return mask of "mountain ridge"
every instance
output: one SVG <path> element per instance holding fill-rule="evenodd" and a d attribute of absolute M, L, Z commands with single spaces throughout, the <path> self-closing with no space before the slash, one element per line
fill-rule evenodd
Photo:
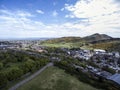
<path fill-rule="evenodd" d="M 78 37 L 70 36 L 72 37 L 68 36 L 70 37 L 64 37 L 51 39 L 43 41 L 43 42 L 50 43 L 58 43 L 67 42 L 65 43 L 72 42 L 70 43 L 79 42 L 95 42 L 105 40 L 115 39 L 114 38 L 105 34 L 102 34 L 97 33 L 84 37 Z"/>
<path fill-rule="evenodd" d="M 104 40 L 108 40 L 114 38 L 105 34 L 102 34 L 96 33 L 94 34 L 93 34 L 89 36 L 87 36 L 82 38 L 89 42 L 97 41 Z"/>

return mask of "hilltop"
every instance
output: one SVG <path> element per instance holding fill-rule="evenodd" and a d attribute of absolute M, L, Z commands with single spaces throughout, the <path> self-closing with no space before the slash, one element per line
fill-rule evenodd
<path fill-rule="evenodd" d="M 64 43 L 69 43 L 82 42 L 80 41 L 84 42 L 82 41 L 87 42 L 99 41 L 104 40 L 108 40 L 112 39 L 112 37 L 105 34 L 101 34 L 97 33 L 89 36 L 83 37 L 64 37 L 52 39 L 44 41 L 43 43 L 52 43 L 50 44 L 57 43 L 61 43 L 66 42 Z"/>
<path fill-rule="evenodd" d="M 94 34 L 89 36 L 83 37 L 83 39 L 89 42 L 97 41 L 106 40 L 112 39 L 112 37 L 105 34 L 102 34 L 96 33 Z"/>

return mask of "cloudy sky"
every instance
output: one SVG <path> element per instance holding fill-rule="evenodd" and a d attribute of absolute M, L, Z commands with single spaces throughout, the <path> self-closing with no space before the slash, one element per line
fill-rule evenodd
<path fill-rule="evenodd" d="M 120 0 L 0 0 L 0 38 L 23 38 L 50 37 L 54 37 L 73 36 L 78 36 L 82 37 L 88 35 L 90 35 L 96 33 L 102 33 L 107 34 L 114 37 L 120 37 Z"/>

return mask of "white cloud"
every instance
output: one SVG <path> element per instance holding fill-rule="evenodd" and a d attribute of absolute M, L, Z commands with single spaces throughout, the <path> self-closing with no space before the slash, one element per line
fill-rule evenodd
<path fill-rule="evenodd" d="M 119 3 L 116 3 L 115 0 L 79 0 L 73 5 L 65 4 L 65 10 L 69 11 L 69 14 L 64 17 L 71 18 L 79 18 L 77 19 L 81 20 L 81 18 L 86 18 L 89 20 L 86 23 L 89 25 L 83 28 L 80 28 L 85 31 L 87 32 L 85 33 L 90 33 L 90 34 L 98 32 L 99 33 L 103 33 L 120 32 L 120 7 Z M 118 27 L 116 30 L 115 27 Z M 119 32 L 118 30 L 119 27 Z M 119 34 L 120 36 L 120 33 Z"/>
<path fill-rule="evenodd" d="M 1 9 L 0 12 L 2 15 L 12 16 L 15 17 L 13 16 L 26 17 L 32 17 L 35 16 L 31 14 L 31 13 L 19 10 L 18 10 L 14 12 L 4 9 Z"/>
<path fill-rule="evenodd" d="M 16 14 L 17 15 L 21 17 L 32 17 L 35 16 L 30 13 L 22 11 L 17 11 Z"/>
<path fill-rule="evenodd" d="M 56 11 L 57 10 L 53 11 L 52 15 L 55 17 L 58 16 L 58 12 Z"/>
<path fill-rule="evenodd" d="M 44 14 L 45 13 L 41 10 L 36 10 L 36 12 L 40 14 Z"/>
<path fill-rule="evenodd" d="M 69 31 L 73 29 L 71 28 L 69 28 L 69 23 L 68 26 L 66 22 L 66 24 L 60 24 L 62 25 L 56 24 L 51 24 L 47 25 L 41 22 L 42 21 L 37 21 L 30 19 L 29 15 L 28 14 L 28 13 L 32 16 L 35 16 L 31 14 L 32 13 L 27 12 L 26 11 L 26 15 L 16 14 L 18 11 L 12 12 L 13 11 L 4 10 L 0 10 L 1 15 L 0 16 L 0 32 L 1 30 L 0 37 L 3 38 L 10 37 L 12 38 L 16 37 L 21 38 L 21 37 L 25 38 L 30 37 L 55 37 L 66 36 L 67 33 L 68 37 L 70 34 L 70 36 L 74 34 L 75 33 Z M 22 12 L 21 10 L 21 13 L 25 12 L 25 11 Z M 68 29 L 70 30 L 67 30 Z M 59 32 L 61 33 L 58 33 Z"/>
<path fill-rule="evenodd" d="M 30 33 L 31 31 L 35 32 L 35 30 L 37 30 L 45 26 L 40 22 L 39 23 L 30 19 L 29 17 L 33 16 L 35 16 L 30 13 L 23 11 L 16 11 L 14 12 L 6 10 L 0 10 L 1 15 L 0 16 L 0 28 L 1 34 L 0 32 L 0 37 L 6 37 L 7 34 L 9 38 L 10 37 L 28 37 L 27 35 L 28 31 Z"/>
<path fill-rule="evenodd" d="M 75 18 L 74 15 L 70 15 L 72 14 L 68 15 L 65 15 L 65 18 Z"/>
<path fill-rule="evenodd" d="M 74 5 L 70 5 L 66 4 L 65 7 L 66 11 L 67 10 L 72 12 L 70 13 L 74 15 L 74 17 L 81 18 L 88 18 L 97 17 L 98 16 L 111 14 L 115 12 L 120 10 L 118 6 L 116 5 L 118 4 L 113 4 L 113 0 L 78 0 L 78 2 Z M 90 2 L 87 2 L 88 1 Z"/>
<path fill-rule="evenodd" d="M 75 23 L 71 23 L 55 24 L 51 24 L 47 25 L 39 21 L 37 21 L 30 19 L 29 15 L 27 14 L 26 15 L 16 14 L 14 14 L 18 12 L 19 11 L 14 12 L 6 10 L 1 10 L 0 10 L 2 14 L 1 16 L 0 14 L 0 32 L 1 30 L 0 36 L 1 38 L 12 37 L 10 38 L 19 37 L 17 38 L 25 37 L 23 38 L 32 37 L 55 37 L 68 36 L 72 36 L 76 35 L 79 36 L 80 31 L 78 29 L 83 27 L 85 27 L 81 25 L 81 27 L 79 24 L 73 25 Z M 29 14 L 32 16 L 35 16 L 30 13 Z M 20 12 L 22 13 L 25 11 L 21 12 L 23 11 Z M 2 12 L 4 11 L 4 13 Z M 29 12 L 25 12 L 27 13 Z"/>

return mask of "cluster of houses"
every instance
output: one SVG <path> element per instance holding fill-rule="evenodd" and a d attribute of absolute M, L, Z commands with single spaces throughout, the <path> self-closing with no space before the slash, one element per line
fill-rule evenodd
<path fill-rule="evenodd" d="M 74 57 L 74 58 L 78 58 L 88 60 L 93 56 L 93 53 L 89 50 L 71 50 L 68 54 Z"/>
<path fill-rule="evenodd" d="M 39 45 L 39 42 L 41 41 L 37 40 L 34 41 L 30 40 L 16 40 L 12 41 L 0 41 L 0 48 L 1 50 L 12 49 L 16 49 L 17 50 L 22 49 L 27 50 L 31 50 L 39 52 L 43 52 L 44 51 L 44 47 Z"/>
<path fill-rule="evenodd" d="M 85 61 L 90 61 L 95 63 L 93 64 L 95 64 L 99 67 L 89 66 L 91 65 L 86 65 L 86 68 L 81 67 L 83 66 L 75 65 L 76 64 L 72 65 L 76 68 L 78 68 L 84 72 L 89 72 L 93 74 L 98 77 L 99 77 L 99 76 L 113 81 L 120 85 L 120 56 L 119 52 L 108 52 L 104 50 L 100 49 L 95 49 L 91 51 L 92 50 L 83 50 L 79 49 L 81 50 L 68 50 L 67 52 L 69 55 L 73 57 L 81 60 L 81 59 Z M 114 70 L 115 74 L 112 73 L 102 69 L 103 67 L 107 67 L 113 70 Z"/>
<path fill-rule="evenodd" d="M 120 56 L 119 52 L 106 52 L 105 50 L 99 49 L 89 50 L 85 50 L 79 49 L 81 50 L 69 50 L 66 52 L 70 55 L 76 57 L 74 58 L 79 58 L 83 59 L 88 60 L 94 55 L 107 55 L 117 57 L 115 58 L 120 58 Z"/>
<path fill-rule="evenodd" d="M 17 44 L 0 44 L 0 50 L 13 49 L 17 49 L 21 47 Z"/>

